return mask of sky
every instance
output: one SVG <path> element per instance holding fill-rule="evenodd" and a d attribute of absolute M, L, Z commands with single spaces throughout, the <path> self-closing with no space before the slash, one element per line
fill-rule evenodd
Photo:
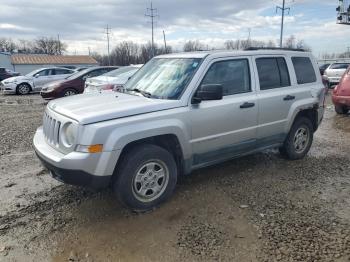
<path fill-rule="evenodd" d="M 149 17 L 145 16 L 146 10 L 150 5 L 150 0 L 39 0 L 0 0 L 0 37 L 9 37 L 15 39 L 34 39 L 41 36 L 55 37 L 59 34 L 61 40 L 68 44 L 68 54 L 87 54 L 89 50 L 107 54 L 107 44 L 105 30 L 107 23 L 111 29 L 111 46 L 123 41 L 134 41 L 140 43 L 145 43 L 151 40 L 151 26 L 149 22 Z M 157 10 L 155 30 L 155 40 L 158 45 L 163 45 L 163 29 L 168 42 L 176 51 L 181 49 L 186 40 L 199 40 L 210 48 L 223 48 L 225 40 L 247 39 L 250 29 L 252 39 L 279 41 L 281 17 L 280 12 L 276 14 L 276 6 L 282 4 L 282 0 L 157 0 L 153 0 L 153 5 Z M 336 25 L 336 8 L 338 4 L 338 0 L 286 0 L 287 6 L 291 9 L 285 20 L 285 27 L 284 34 L 285 38 L 294 35 L 297 39 L 302 40 L 311 47 L 316 56 L 320 56 L 325 52 L 345 52 L 350 45 L 350 25 Z"/>

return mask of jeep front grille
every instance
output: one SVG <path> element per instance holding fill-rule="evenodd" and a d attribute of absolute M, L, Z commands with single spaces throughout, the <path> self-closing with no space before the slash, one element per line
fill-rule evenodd
<path fill-rule="evenodd" d="M 57 147 L 59 147 L 60 137 L 61 122 L 55 119 L 51 116 L 45 112 L 44 114 L 43 123 L 43 129 L 44 135 L 48 143 Z"/>

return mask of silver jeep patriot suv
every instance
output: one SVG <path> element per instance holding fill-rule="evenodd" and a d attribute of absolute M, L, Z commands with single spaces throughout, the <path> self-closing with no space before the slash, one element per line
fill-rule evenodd
<path fill-rule="evenodd" d="M 43 126 L 38 128 L 33 141 L 36 153 L 53 177 L 66 183 L 95 188 L 112 187 L 118 199 L 129 208 L 138 211 L 144 211 L 160 204 L 172 195 L 179 175 L 188 174 L 193 170 L 270 148 L 278 148 L 283 156 L 291 160 L 303 158 L 308 152 L 313 140 L 313 135 L 323 118 L 325 93 L 321 77 L 315 60 L 310 53 L 290 50 L 263 50 L 257 49 L 244 51 L 219 51 L 171 54 L 155 57 L 138 71 L 125 85 L 123 92 L 108 92 L 96 94 L 86 94 L 54 100 L 48 104 L 43 117 Z"/>

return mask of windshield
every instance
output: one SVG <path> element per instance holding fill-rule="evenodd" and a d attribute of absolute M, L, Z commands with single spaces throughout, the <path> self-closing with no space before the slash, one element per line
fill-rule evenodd
<path fill-rule="evenodd" d="M 31 72 L 27 74 L 25 75 L 29 77 L 33 76 L 44 69 L 41 69 L 43 68 L 39 69 L 38 69 Z"/>
<path fill-rule="evenodd" d="M 185 89 L 199 66 L 201 59 L 199 58 L 154 58 L 138 71 L 125 85 L 125 91 L 130 91 L 135 90 L 148 93 L 152 97 L 164 99 L 179 99 L 182 93 Z"/>
<path fill-rule="evenodd" d="M 330 68 L 331 69 L 347 69 L 349 65 L 348 63 L 337 63 L 333 64 Z"/>
<path fill-rule="evenodd" d="M 135 70 L 135 67 L 131 66 L 126 66 L 128 67 L 124 67 L 117 69 L 113 70 L 103 75 L 103 76 L 107 76 L 116 77 L 122 74 L 132 70 Z"/>
<path fill-rule="evenodd" d="M 92 69 L 84 69 L 84 70 L 76 72 L 72 74 L 65 78 L 65 79 L 70 80 L 76 79 L 81 76 L 82 76 L 90 71 Z"/>

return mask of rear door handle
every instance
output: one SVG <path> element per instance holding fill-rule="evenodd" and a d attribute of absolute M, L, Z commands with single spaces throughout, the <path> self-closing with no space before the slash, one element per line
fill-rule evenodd
<path fill-rule="evenodd" d="M 288 95 L 282 99 L 285 101 L 294 100 L 295 98 L 295 96 Z"/>
<path fill-rule="evenodd" d="M 240 107 L 241 109 L 250 108 L 255 106 L 255 103 L 253 103 L 245 102 L 244 104 L 240 105 Z"/>

